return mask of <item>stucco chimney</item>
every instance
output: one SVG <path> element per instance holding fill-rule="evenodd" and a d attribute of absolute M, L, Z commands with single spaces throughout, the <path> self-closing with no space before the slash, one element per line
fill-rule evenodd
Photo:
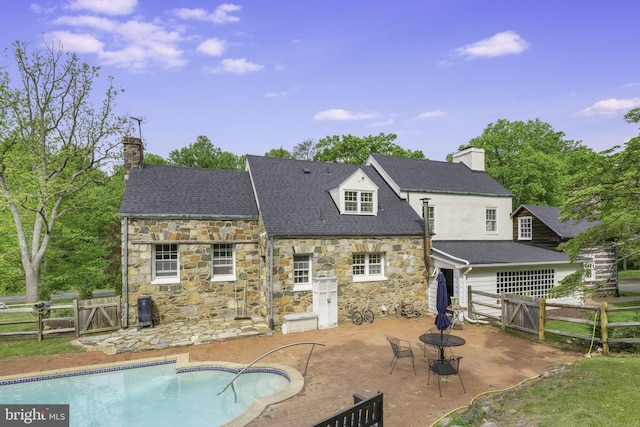
<path fill-rule="evenodd" d="M 476 147 L 468 147 L 463 150 L 453 155 L 452 160 L 453 163 L 463 163 L 468 166 L 472 170 L 481 171 L 485 171 L 485 154 L 484 149 Z"/>
<path fill-rule="evenodd" d="M 130 170 L 138 170 L 142 168 L 143 162 L 143 147 L 142 142 L 140 138 L 132 137 L 126 137 L 123 142 L 124 148 L 124 176 L 125 182 L 128 178 Z"/>

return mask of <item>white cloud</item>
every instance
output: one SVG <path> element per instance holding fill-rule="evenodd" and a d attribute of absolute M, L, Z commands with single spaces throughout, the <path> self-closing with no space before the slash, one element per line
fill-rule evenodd
<path fill-rule="evenodd" d="M 436 110 L 437 111 L 432 111 L 420 113 L 417 117 L 417 119 L 423 120 L 428 119 L 439 117 L 446 115 L 446 113 L 442 111 Z"/>
<path fill-rule="evenodd" d="M 331 109 L 316 113 L 313 117 L 317 120 L 336 120 L 341 121 L 354 120 L 358 120 L 373 119 L 379 115 L 376 113 L 355 113 L 347 110 L 341 109 Z"/>
<path fill-rule="evenodd" d="M 80 15 L 82 16 L 62 16 L 54 20 L 53 23 L 56 24 L 66 25 L 74 27 L 86 27 L 104 31 L 111 32 L 117 29 L 118 23 L 117 21 L 111 19 L 94 16 Z"/>
<path fill-rule="evenodd" d="M 215 38 L 211 38 L 204 41 L 197 47 L 197 51 L 206 55 L 213 56 L 219 56 L 223 54 L 226 49 L 226 41 Z"/>
<path fill-rule="evenodd" d="M 102 52 L 104 45 L 103 43 L 92 35 L 86 34 L 73 33 L 66 31 L 56 31 L 45 34 L 44 38 L 48 44 L 60 42 L 64 51 L 71 51 L 81 53 L 98 53 Z"/>
<path fill-rule="evenodd" d="M 69 8 L 75 10 L 87 10 L 91 12 L 109 15 L 127 15 L 133 13 L 137 4 L 137 0 L 72 0 L 69 4 Z"/>
<path fill-rule="evenodd" d="M 209 72 L 216 74 L 230 73 L 235 74 L 244 74 L 259 71 L 264 68 L 264 66 L 247 61 L 244 57 L 239 59 L 224 59 L 218 67 L 208 69 Z"/>
<path fill-rule="evenodd" d="M 610 99 L 602 100 L 595 103 L 589 107 L 575 114 L 578 115 L 591 116 L 596 115 L 612 115 L 632 109 L 640 106 L 640 98 L 621 99 L 611 98 Z"/>
<path fill-rule="evenodd" d="M 456 53 L 469 59 L 473 59 L 483 57 L 493 57 L 511 54 L 519 54 L 529 48 L 529 43 L 513 31 L 506 31 L 496 34 L 489 38 L 456 49 Z"/>
<path fill-rule="evenodd" d="M 186 20 L 210 21 L 215 23 L 222 24 L 234 22 L 237 22 L 241 19 L 236 16 L 231 15 L 231 13 L 240 11 L 242 7 L 238 5 L 230 4 L 223 4 L 219 6 L 211 13 L 204 9 L 200 8 L 194 9 L 182 8 L 174 10 L 174 14 L 180 18 Z"/>

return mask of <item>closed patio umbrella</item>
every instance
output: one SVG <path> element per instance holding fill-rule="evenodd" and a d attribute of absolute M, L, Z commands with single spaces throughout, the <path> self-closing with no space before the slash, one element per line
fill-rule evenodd
<path fill-rule="evenodd" d="M 444 274 L 440 272 L 437 277 L 437 289 L 436 302 L 437 314 L 435 320 L 435 325 L 441 332 L 449 327 L 451 323 L 446 313 L 448 302 L 447 286 L 446 281 Z"/>

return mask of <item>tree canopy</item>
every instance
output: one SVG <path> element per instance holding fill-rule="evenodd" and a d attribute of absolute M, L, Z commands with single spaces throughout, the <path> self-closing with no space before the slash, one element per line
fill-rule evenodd
<path fill-rule="evenodd" d="M 29 52 L 28 44 L 17 42 L 12 46 L 16 67 L 6 67 L 6 70 L 15 69 L 15 75 L 7 71 L 0 73 L 0 211 L 9 212 L 14 227 L 13 231 L 20 254 L 20 261 L 24 276 L 27 301 L 32 303 L 38 299 L 41 267 L 51 243 L 56 237 L 58 221 L 80 209 L 94 209 L 95 205 L 84 204 L 79 198 L 84 191 L 103 184 L 105 175 L 99 171 L 107 170 L 121 154 L 121 143 L 128 120 L 113 113 L 118 90 L 113 86 L 111 77 L 107 79 L 105 92 L 97 107 L 93 103 L 92 90 L 99 77 L 99 68 L 81 62 L 75 54 L 64 52 L 62 47 L 51 44 Z"/>
<path fill-rule="evenodd" d="M 394 134 L 387 134 L 381 133 L 375 136 L 371 135 L 364 137 L 358 137 L 351 135 L 335 136 L 329 136 L 322 139 L 316 144 L 316 152 L 313 159 L 317 161 L 323 161 L 364 165 L 369 155 L 374 154 L 422 159 L 425 158 L 424 154 L 418 150 L 414 151 L 405 149 L 394 143 L 397 136 Z"/>
<path fill-rule="evenodd" d="M 564 202 L 566 195 L 566 185 L 570 176 L 580 170 L 584 163 L 598 155 L 578 141 L 565 139 L 565 133 L 554 130 L 552 126 L 537 119 L 524 122 L 502 119 L 488 125 L 481 136 L 474 138 L 469 142 L 469 146 L 483 148 L 485 152 L 485 165 L 487 173 L 497 180 L 514 195 L 514 208 L 522 204 L 559 206 Z"/>
<path fill-rule="evenodd" d="M 173 150 L 169 153 L 168 162 L 170 165 L 203 168 L 235 170 L 242 170 L 244 166 L 244 156 L 238 156 L 230 152 L 224 151 L 212 143 L 207 136 L 199 135 L 195 142 L 185 147 Z"/>
<path fill-rule="evenodd" d="M 616 241 L 618 249 L 618 259 L 637 256 L 640 252 L 640 182 L 640 134 L 625 143 L 623 147 L 617 146 L 605 151 L 572 177 L 569 187 L 571 193 L 562 208 L 563 215 L 569 220 L 582 220 L 597 221 L 598 224 L 582 233 L 563 246 L 573 257 L 586 248 L 600 246 Z M 625 120 L 629 123 L 640 123 L 640 107 L 626 113 Z"/>

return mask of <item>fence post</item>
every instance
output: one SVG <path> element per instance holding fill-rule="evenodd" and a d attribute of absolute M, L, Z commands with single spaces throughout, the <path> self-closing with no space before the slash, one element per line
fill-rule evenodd
<path fill-rule="evenodd" d="M 467 315 L 469 319 L 473 319 L 473 310 L 472 291 L 472 287 L 468 285 L 467 290 Z"/>
<path fill-rule="evenodd" d="M 505 299 L 505 294 L 504 292 L 500 294 L 500 298 L 501 316 L 501 328 L 503 332 L 506 330 L 506 319 L 507 317 Z"/>
<path fill-rule="evenodd" d="M 78 299 L 74 299 L 73 302 L 74 323 L 74 325 L 75 333 L 76 337 L 80 337 L 79 313 L 79 308 Z"/>
<path fill-rule="evenodd" d="M 540 298 L 539 301 L 539 335 L 538 337 L 539 341 L 544 341 L 545 337 L 545 333 L 544 329 L 545 329 L 546 306 L 546 299 L 544 298 Z"/>
<path fill-rule="evenodd" d="M 42 314 L 41 310 L 37 310 L 38 318 L 38 340 L 40 343 L 43 339 L 43 312 Z"/>
<path fill-rule="evenodd" d="M 601 334 L 603 346 L 603 351 L 605 355 L 609 355 L 608 332 L 608 326 L 607 303 L 608 302 L 604 301 L 600 303 L 600 318 Z"/>

